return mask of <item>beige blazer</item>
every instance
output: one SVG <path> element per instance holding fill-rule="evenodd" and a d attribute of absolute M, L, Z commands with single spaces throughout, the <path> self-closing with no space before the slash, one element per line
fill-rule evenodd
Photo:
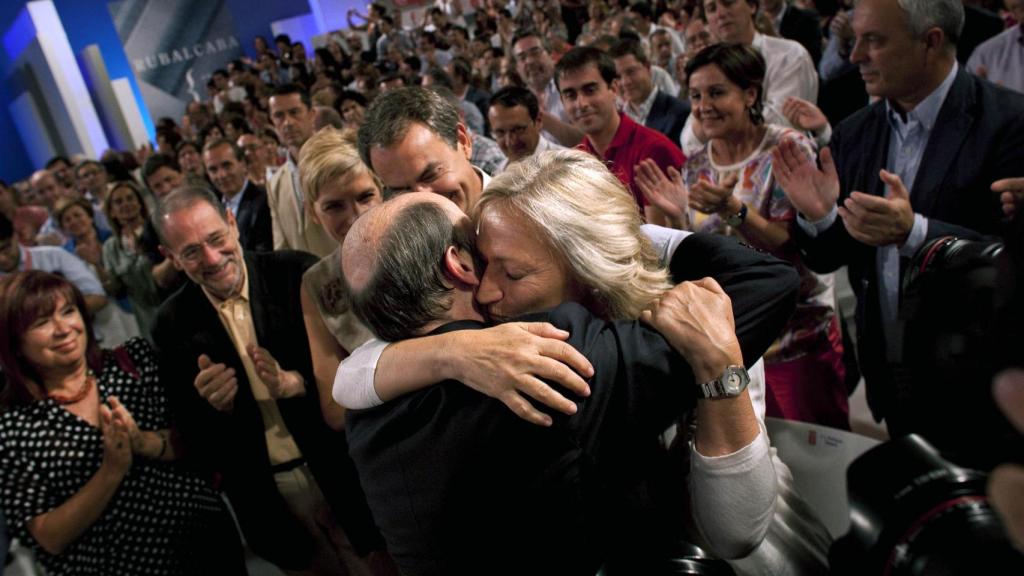
<path fill-rule="evenodd" d="M 322 258 L 330 254 L 337 248 L 337 244 L 307 212 L 304 206 L 300 205 L 296 197 L 293 182 L 294 163 L 288 162 L 274 173 L 267 187 L 268 202 L 272 217 L 273 246 L 275 250 L 286 249 L 305 251 Z M 294 181 L 298 182 L 297 173 Z"/>

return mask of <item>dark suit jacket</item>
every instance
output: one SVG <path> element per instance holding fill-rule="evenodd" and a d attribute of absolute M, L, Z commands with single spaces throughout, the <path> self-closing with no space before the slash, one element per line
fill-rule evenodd
<path fill-rule="evenodd" d="M 999 15 L 979 7 L 970 5 L 964 5 L 965 15 L 964 27 L 960 37 L 957 42 L 957 59 L 961 65 L 965 65 L 976 47 L 990 38 L 1002 32 L 1005 28 L 1005 23 Z"/>
<path fill-rule="evenodd" d="M 789 5 L 783 15 L 779 30 L 780 36 L 797 42 L 804 46 L 810 54 L 816 69 L 822 56 L 823 36 L 818 14 L 813 11 L 803 9 Z"/>
<path fill-rule="evenodd" d="M 173 415 L 185 445 L 187 461 L 203 472 L 221 474 L 223 488 L 231 502 L 247 542 L 256 553 L 284 567 L 300 567 L 308 563 L 311 548 L 302 531 L 291 518 L 274 482 L 266 447 L 263 422 L 243 366 L 228 335 L 211 303 L 198 285 L 190 281 L 160 307 L 153 335 L 159 354 L 162 381 L 167 387 Z M 301 274 L 318 260 L 313 255 L 292 251 L 246 254 L 251 310 L 259 345 L 270 351 L 281 366 L 301 372 L 308 386 L 305 396 L 277 401 L 281 414 L 335 514 L 357 550 L 363 553 L 380 546 L 379 535 L 374 527 L 351 460 L 346 457 L 346 434 L 329 430 L 322 418 L 300 303 Z M 200 397 L 193 384 L 198 371 L 197 357 L 206 353 L 214 363 L 225 363 L 236 371 L 238 390 L 231 413 L 218 412 Z"/>
<path fill-rule="evenodd" d="M 644 125 L 665 134 L 678 148 L 680 140 L 680 134 L 691 111 L 690 103 L 682 101 L 675 97 L 659 91 L 656 96 Z"/>
<path fill-rule="evenodd" d="M 552 413 L 556 425 L 550 428 L 537 427 L 514 416 L 503 404 L 452 381 L 429 387 L 370 410 L 349 412 L 347 420 L 351 450 L 376 520 L 400 569 L 408 576 L 443 574 L 594 574 L 599 564 L 646 527 L 623 520 L 632 488 L 657 473 L 664 450 L 657 445 L 657 437 L 674 419 L 695 405 L 693 372 L 658 333 L 636 321 L 605 322 L 574 302 L 524 319 L 550 322 L 570 332 L 570 343 L 590 359 L 595 369 L 589 398 L 576 398 L 580 409 L 572 418 Z M 770 345 L 794 309 L 798 278 L 789 265 L 721 236 L 697 234 L 682 242 L 673 259 L 673 271 L 680 280 L 714 276 L 731 296 L 745 361 L 752 364 Z M 453 322 L 441 331 L 482 328 L 475 322 Z M 635 566 L 644 556 L 636 553 L 630 557 Z"/>
<path fill-rule="evenodd" d="M 973 239 L 997 232 L 1001 216 L 997 196 L 990 191 L 990 184 L 998 179 L 1020 175 L 1024 160 L 1024 97 L 977 78 L 960 69 L 938 116 L 911 191 L 911 203 L 917 213 L 929 218 L 928 240 L 948 234 Z M 858 352 L 862 370 L 867 383 L 868 400 L 876 419 L 886 416 L 895 401 L 890 370 L 887 365 L 877 284 L 876 249 L 853 240 L 839 219 L 830 228 L 813 239 L 795 226 L 795 237 L 808 266 L 819 272 L 830 272 L 848 263 L 850 282 L 857 297 Z M 884 196 L 885 190 L 878 173 L 886 166 L 890 136 L 885 102 L 880 101 L 853 115 L 836 128 L 831 145 L 841 184 L 840 203 L 854 190 Z"/>
<path fill-rule="evenodd" d="M 247 180 L 243 191 L 236 218 L 240 235 L 240 242 L 245 252 L 268 252 L 273 251 L 272 218 L 267 199 L 267 195 L 264 189 Z"/>

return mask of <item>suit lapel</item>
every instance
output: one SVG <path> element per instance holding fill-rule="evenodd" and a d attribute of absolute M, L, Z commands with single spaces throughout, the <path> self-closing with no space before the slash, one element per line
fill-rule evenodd
<path fill-rule="evenodd" d="M 255 334 L 260 346 L 266 346 L 261 335 L 265 334 L 263 323 L 267 317 L 264 308 L 267 300 L 261 296 L 267 292 L 263 284 L 264 280 L 256 263 L 254 256 L 246 255 L 244 259 L 247 271 L 249 286 L 249 302 Z"/>
<path fill-rule="evenodd" d="M 911 194 L 911 203 L 914 211 L 926 215 L 932 213 L 939 196 L 938 191 L 955 162 L 975 120 L 972 112 L 974 98 L 970 92 L 971 84 L 962 68 L 957 74 L 939 114 L 923 155 L 922 161 Z"/>

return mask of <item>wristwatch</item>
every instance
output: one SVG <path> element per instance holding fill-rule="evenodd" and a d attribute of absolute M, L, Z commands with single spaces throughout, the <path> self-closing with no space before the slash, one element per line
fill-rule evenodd
<path fill-rule="evenodd" d="M 746 203 L 741 203 L 741 207 L 738 212 L 727 217 L 724 220 L 727 225 L 732 228 L 736 228 L 742 225 L 746 218 L 748 209 Z"/>
<path fill-rule="evenodd" d="M 744 366 L 730 365 L 725 370 L 722 376 L 699 385 L 697 395 L 699 399 L 711 399 L 730 398 L 735 397 L 742 393 L 749 383 L 750 379 L 747 371 Z"/>

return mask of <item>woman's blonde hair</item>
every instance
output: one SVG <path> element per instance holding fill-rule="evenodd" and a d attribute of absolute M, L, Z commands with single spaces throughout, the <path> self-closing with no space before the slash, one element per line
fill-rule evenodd
<path fill-rule="evenodd" d="M 299 154 L 299 172 L 302 189 L 310 208 L 319 197 L 321 188 L 330 182 L 350 179 L 362 173 L 370 173 L 369 168 L 364 164 L 359 155 L 355 130 L 340 130 L 333 128 L 324 128 L 314 134 L 302 147 Z M 374 176 L 375 183 L 380 187 Z"/>
<path fill-rule="evenodd" d="M 633 197 L 614 174 L 598 159 L 583 151 L 565 150 L 548 152 L 511 164 L 506 171 L 493 179 L 485 190 L 476 208 L 477 221 L 489 209 L 498 207 L 515 211 L 533 223 L 554 253 L 560 256 L 579 284 L 589 290 L 596 309 L 591 310 L 607 318 L 637 318 L 649 303 L 671 287 L 668 273 L 650 242 L 640 229 L 642 221 Z"/>

